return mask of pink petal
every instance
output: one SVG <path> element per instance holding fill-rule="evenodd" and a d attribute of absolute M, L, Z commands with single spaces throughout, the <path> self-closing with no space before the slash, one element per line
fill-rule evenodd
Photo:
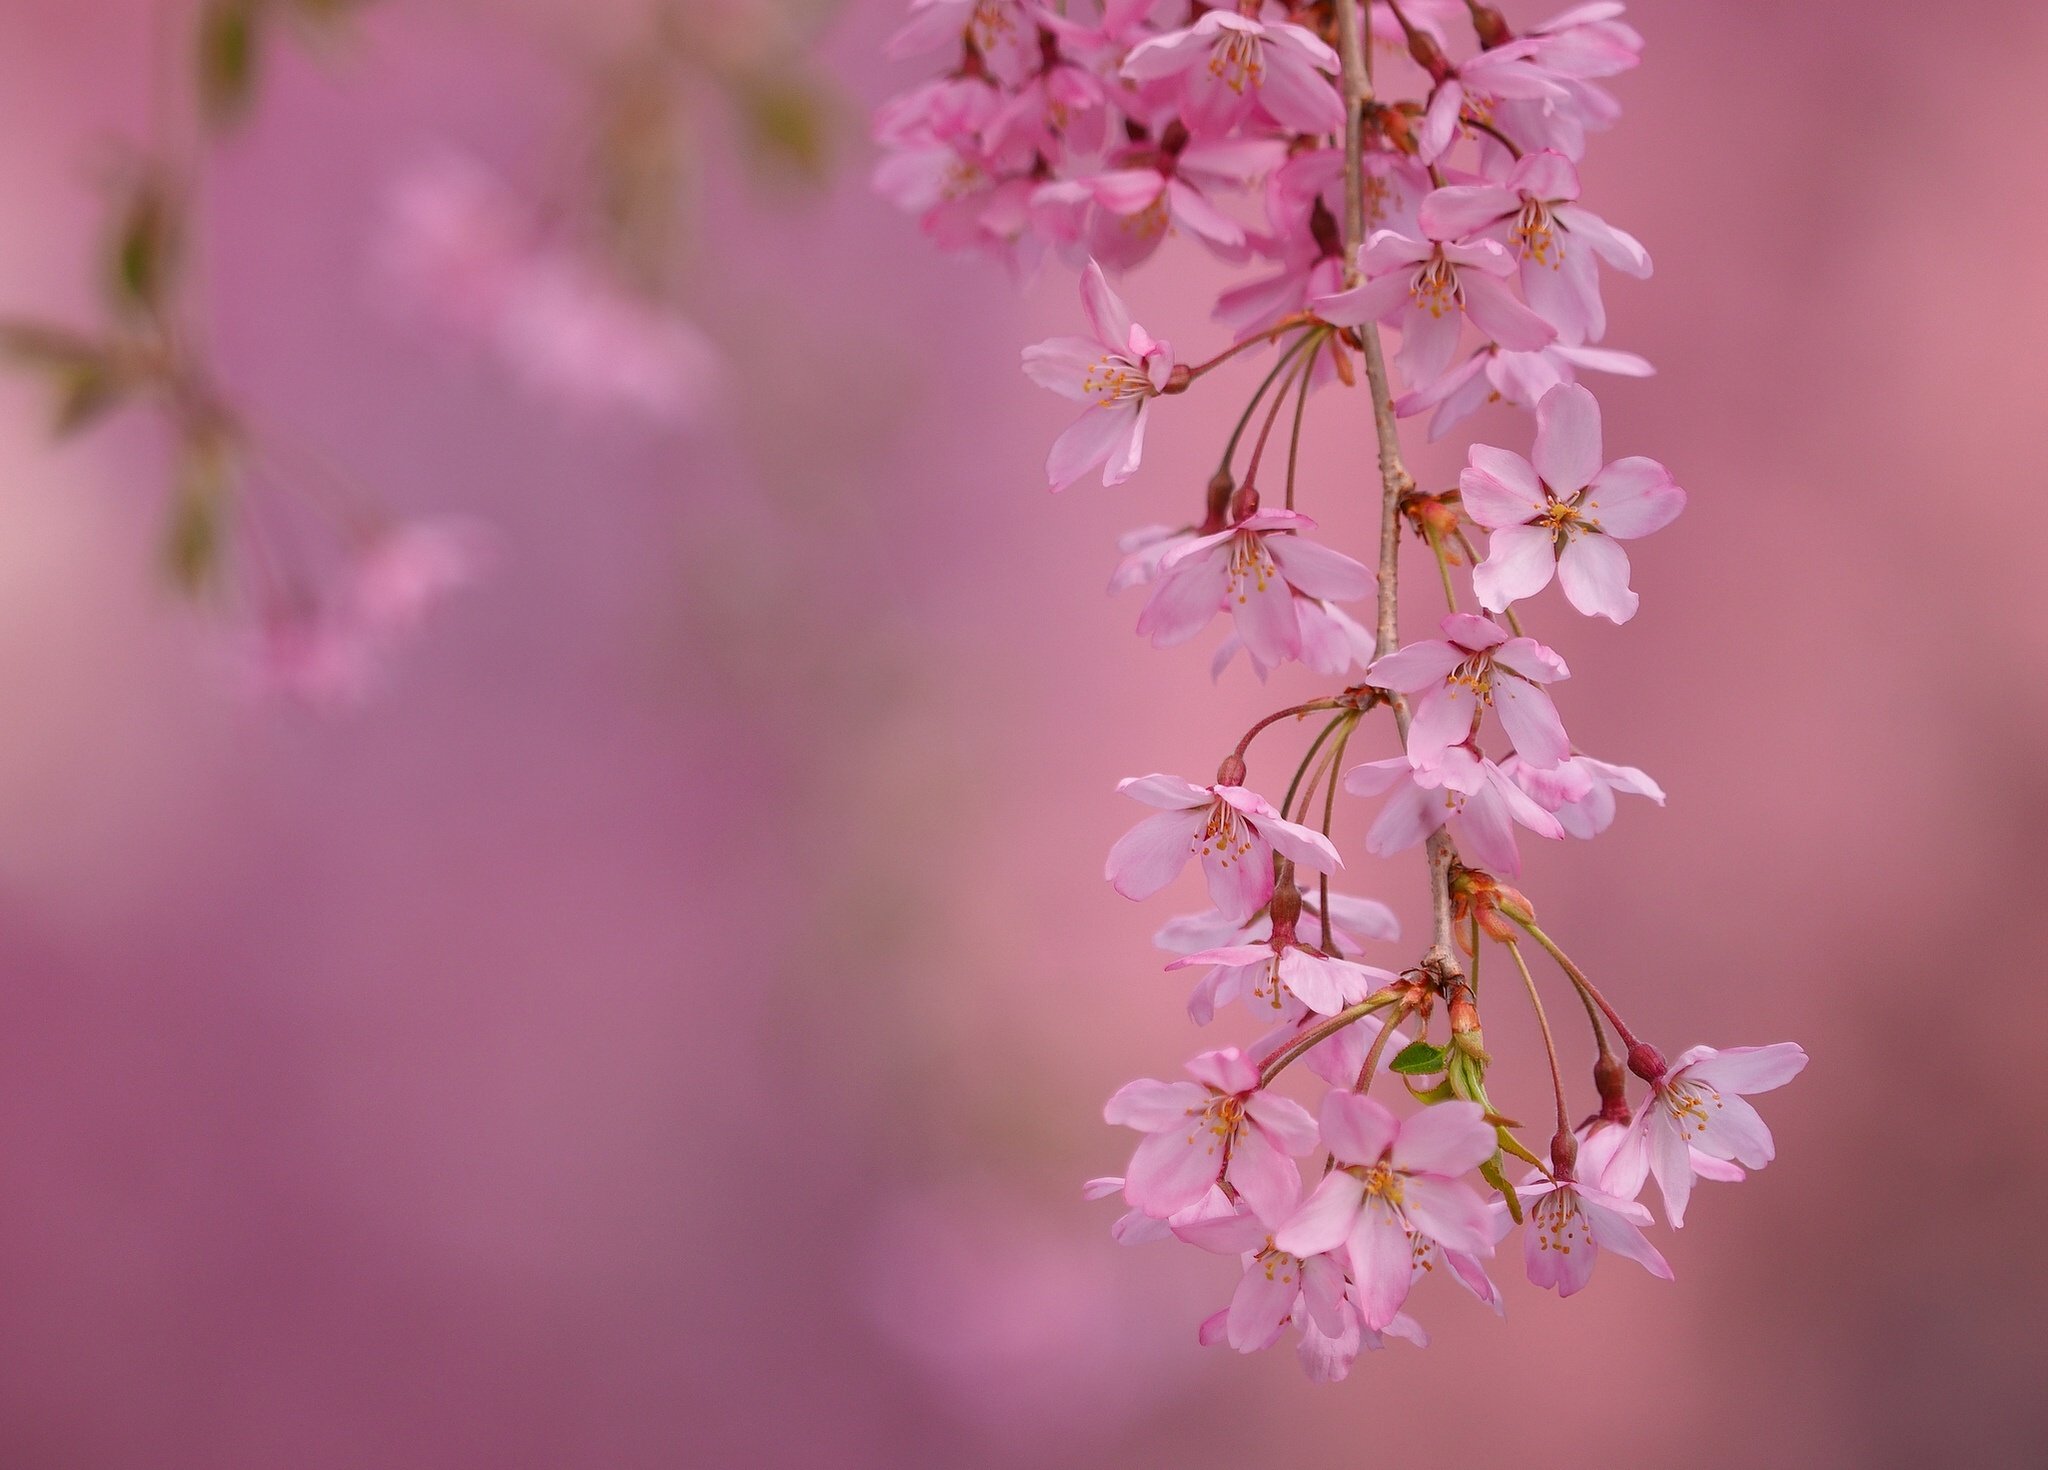
<path fill-rule="evenodd" d="M 1546 511 L 1547 503 L 1534 468 L 1522 456 L 1491 446 L 1473 445 L 1469 452 L 1469 467 L 1460 474 L 1460 501 L 1474 522 L 1491 530 L 1523 525 Z"/>
<path fill-rule="evenodd" d="M 1340 1163 L 1370 1166 L 1379 1162 L 1395 1144 L 1403 1129 L 1394 1114 L 1376 1100 L 1348 1091 L 1333 1091 L 1325 1097 L 1320 1114 L 1321 1132 L 1324 1143 Z"/>
<path fill-rule="evenodd" d="M 1632 277 L 1647 278 L 1653 271 L 1648 251 L 1631 235 L 1610 225 L 1601 217 L 1574 205 L 1565 205 L 1555 211 L 1556 220 L 1571 234 L 1581 239 L 1610 266 Z"/>
<path fill-rule="evenodd" d="M 1411 299 L 1410 285 L 1404 273 L 1396 272 L 1381 276 L 1353 289 L 1331 296 L 1321 297 L 1312 303 L 1314 311 L 1325 321 L 1338 326 L 1357 326 L 1385 321 Z"/>
<path fill-rule="evenodd" d="M 1645 1236 L 1639 1226 L 1615 1211 L 1603 1208 L 1589 1196 L 1585 1207 L 1594 1242 L 1601 1248 L 1637 1262 L 1658 1279 L 1671 1280 L 1674 1273 L 1666 1260 Z"/>
<path fill-rule="evenodd" d="M 1573 536 L 1559 559 L 1557 569 L 1559 583 L 1568 601 L 1584 615 L 1605 617 L 1617 624 L 1628 622 L 1639 608 L 1639 597 L 1629 587 L 1630 564 L 1626 553 L 1614 539 L 1594 533 Z"/>
<path fill-rule="evenodd" d="M 1105 875 L 1117 892 L 1139 902 L 1159 892 L 1179 875 L 1194 850 L 1194 844 L 1207 819 L 1202 808 L 1160 813 L 1143 821 L 1126 833 L 1112 848 L 1105 865 Z"/>
<path fill-rule="evenodd" d="M 1128 346 L 1134 324 L 1125 303 L 1110 286 L 1099 264 L 1091 259 L 1082 272 L 1080 285 L 1084 308 L 1098 341 L 1113 352 L 1122 354 Z"/>
<path fill-rule="evenodd" d="M 1281 820 L 1277 816 L 1258 819 L 1255 827 L 1274 848 L 1299 865 L 1320 873 L 1333 874 L 1343 868 L 1342 860 L 1330 839 L 1322 833 L 1298 824 Z"/>
<path fill-rule="evenodd" d="M 1226 1177 L 1261 1221 L 1274 1222 L 1285 1220 L 1292 1214 L 1301 1196 L 1301 1177 L 1297 1166 L 1261 1128 L 1242 1125 L 1236 1133 Z"/>
<path fill-rule="evenodd" d="M 1141 611 L 1135 630 L 1159 648 L 1175 647 L 1199 634 L 1221 609 L 1228 589 L 1230 570 L 1228 556 L 1219 552 L 1188 558 L 1171 558 Z"/>
<path fill-rule="evenodd" d="M 1439 683 L 1467 658 L 1466 650 L 1446 640 L 1427 640 L 1408 645 L 1373 662 L 1367 671 L 1367 679 L 1375 687 L 1406 693 L 1413 693 Z"/>
<path fill-rule="evenodd" d="M 1413 1173 L 1434 1173 L 1454 1177 L 1476 1168 L 1494 1153 L 1497 1142 L 1494 1128 L 1485 1122 L 1484 1111 L 1475 1103 L 1456 1101 L 1429 1106 L 1403 1122 L 1393 1148 L 1394 1167 Z"/>
<path fill-rule="evenodd" d="M 1376 1331 L 1390 1323 L 1405 1302 L 1412 1281 L 1411 1247 L 1407 1231 L 1401 1219 L 1379 1199 L 1368 1199 L 1358 1213 L 1347 1243 L 1361 1319 L 1366 1327 Z"/>
<path fill-rule="evenodd" d="M 1126 1173 L 1125 1198 L 1133 1207 L 1161 1220 L 1200 1201 L 1221 1174 L 1224 1160 L 1220 1140 L 1203 1119 L 1189 1119 L 1185 1127 L 1148 1134 L 1136 1148 Z"/>
<path fill-rule="evenodd" d="M 1539 685 L 1512 677 L 1496 677 L 1493 683 L 1494 709 L 1519 756 L 1532 765 L 1546 768 L 1555 766 L 1570 756 L 1570 742 L 1555 705 L 1548 693 Z"/>
<path fill-rule="evenodd" d="M 1278 1338 L 1300 1294 L 1300 1262 L 1292 1256 L 1270 1255 L 1249 1263 L 1228 1307 L 1227 1340 L 1232 1347 L 1245 1354 L 1270 1347 Z"/>
<path fill-rule="evenodd" d="M 1422 842 L 1448 819 L 1450 810 L 1443 798 L 1436 792 L 1422 788 L 1411 780 L 1388 799 L 1368 831 L 1366 841 L 1368 851 L 1376 856 L 1390 856 Z M 1403 768 L 1409 767 L 1406 757 L 1398 760 Z"/>
<path fill-rule="evenodd" d="M 1420 223 L 1432 240 L 1452 240 L 1467 236 L 1501 223 L 1519 212 L 1522 200 L 1514 190 L 1497 185 L 1447 186 L 1434 190 L 1421 204 Z"/>
<path fill-rule="evenodd" d="M 1460 272 L 1461 290 L 1466 313 L 1478 329 L 1506 350 L 1533 351 L 1557 339 L 1558 329 L 1520 300 L 1504 285 L 1489 276 L 1470 272 Z M 1449 364 L 1448 357 L 1438 370 Z"/>
<path fill-rule="evenodd" d="M 1320 1136 L 1315 1118 L 1297 1102 L 1272 1092 L 1260 1090 L 1252 1092 L 1245 1102 L 1245 1110 L 1258 1130 L 1264 1131 L 1280 1150 L 1291 1155 L 1307 1154 L 1318 1146 Z"/>
<path fill-rule="evenodd" d="M 1364 1194 L 1364 1181 L 1340 1169 L 1325 1175 L 1313 1191 L 1273 1235 L 1276 1248 L 1303 1257 L 1334 1250 L 1346 1241 L 1356 1220 Z"/>
<path fill-rule="evenodd" d="M 1448 368 L 1456 354 L 1463 319 L 1458 311 L 1448 310 L 1439 316 L 1416 301 L 1411 295 L 1399 321 L 1403 340 L 1396 355 L 1397 365 L 1408 382 L 1415 383 L 1434 380 Z"/>
<path fill-rule="evenodd" d="M 1725 1093 L 1748 1094 L 1773 1090 L 1788 1083 L 1804 1069 L 1808 1060 L 1807 1054 L 1796 1043 L 1779 1043 L 1760 1047 L 1739 1047 L 1720 1050 L 1691 1064 L 1686 1075 L 1697 1077 Z"/>
<path fill-rule="evenodd" d="M 1165 1082 L 1154 1079 L 1141 1079 L 1128 1083 L 1110 1098 L 1104 1108 L 1104 1121 L 1112 1125 L 1127 1126 L 1146 1132 L 1155 1132 L 1180 1126 L 1189 1116 L 1200 1112 L 1207 1104 L 1209 1092 L 1196 1082 Z"/>
<path fill-rule="evenodd" d="M 1606 534 L 1621 539 L 1634 539 L 1651 534 L 1674 521 L 1686 506 L 1686 493 L 1672 481 L 1668 471 L 1656 461 L 1634 455 L 1617 461 L 1603 468 L 1588 487 L 1583 512 Z"/>
<path fill-rule="evenodd" d="M 1196 785 L 1177 776 L 1163 773 L 1153 773 L 1144 776 L 1123 778 L 1116 787 L 1118 794 L 1162 810 L 1178 810 L 1192 807 L 1207 808 L 1216 800 L 1210 789 Z"/>
<path fill-rule="evenodd" d="M 1270 845 L 1254 833 L 1246 847 L 1236 851 L 1222 851 L 1213 840 L 1202 849 L 1202 864 L 1211 902 L 1227 917 L 1239 922 L 1247 920 L 1270 899 L 1274 887 Z"/>
<path fill-rule="evenodd" d="M 1376 589 L 1376 577 L 1372 570 L 1356 560 L 1315 541 L 1294 535 L 1282 535 L 1266 538 L 1265 548 L 1289 585 L 1309 597 L 1341 601 L 1362 598 Z"/>
<path fill-rule="evenodd" d="M 1285 129 L 1309 135 L 1340 132 L 1345 124 L 1344 106 L 1335 86 L 1301 56 L 1281 47 L 1269 46 L 1265 49 L 1266 74 L 1258 96 L 1267 113 Z"/>
<path fill-rule="evenodd" d="M 1049 486 L 1053 491 L 1068 488 L 1091 469 L 1106 462 L 1126 444 L 1129 427 L 1129 409 L 1123 406 L 1107 407 L 1098 406 L 1088 410 L 1057 439 L 1049 455 L 1046 467 Z"/>
<path fill-rule="evenodd" d="M 1473 571 L 1473 586 L 1482 606 L 1495 613 L 1544 589 L 1557 571 L 1553 535 L 1541 526 L 1510 526 L 1493 531 L 1486 560 Z"/>
<path fill-rule="evenodd" d="M 1537 409 L 1538 428 L 1531 458 L 1537 472 L 1558 496 L 1566 497 L 1589 485 L 1602 468 L 1600 406 L 1590 391 L 1577 384 L 1560 384 L 1544 396 Z"/>

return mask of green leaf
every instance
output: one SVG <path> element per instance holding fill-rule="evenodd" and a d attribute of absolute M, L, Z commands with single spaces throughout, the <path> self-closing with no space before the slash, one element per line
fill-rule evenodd
<path fill-rule="evenodd" d="M 235 125 L 246 115 L 255 92 L 260 45 L 260 0 L 208 0 L 198 18 L 197 45 L 198 91 L 202 111 L 209 124 L 219 129 Z"/>
<path fill-rule="evenodd" d="M 235 463 L 230 441 L 222 432 L 201 430 L 194 432 L 182 449 L 169 520 L 164 531 L 163 554 L 165 568 L 175 584 L 185 593 L 196 594 L 209 584 L 219 564 L 226 516 L 233 487 Z"/>
<path fill-rule="evenodd" d="M 1497 1151 L 1478 1167 L 1480 1174 L 1503 1198 L 1513 1221 L 1519 1225 L 1523 1220 L 1523 1212 L 1516 1190 L 1506 1177 L 1502 1165 L 1501 1154 Z"/>
<path fill-rule="evenodd" d="M 819 85 L 801 78 L 758 77 L 745 80 L 737 87 L 737 99 L 749 146 L 756 156 L 813 183 L 823 180 L 829 165 L 830 144 L 829 105 Z"/>
<path fill-rule="evenodd" d="M 136 183 L 117 216 L 112 242 L 109 287 L 116 308 L 129 312 L 156 310 L 167 302 L 177 270 L 182 230 L 181 202 L 169 184 L 159 175 L 147 174 Z"/>
<path fill-rule="evenodd" d="M 75 433 L 126 399 L 136 385 L 135 376 L 123 369 L 112 349 L 92 337 L 65 328 L 34 322 L 0 320 L 0 355 L 49 382 L 55 401 L 53 432 L 59 439 Z"/>
<path fill-rule="evenodd" d="M 1395 1056 L 1389 1065 L 1393 1072 L 1405 1075 L 1435 1075 L 1445 1071 L 1445 1049 L 1422 1041 L 1417 1041 L 1410 1044 Z"/>

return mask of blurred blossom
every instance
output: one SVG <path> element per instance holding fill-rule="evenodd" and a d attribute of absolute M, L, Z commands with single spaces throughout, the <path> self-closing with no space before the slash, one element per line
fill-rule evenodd
<path fill-rule="evenodd" d="M 393 187 L 378 243 L 378 261 L 398 303 L 488 352 L 511 378 L 534 395 L 586 413 L 614 409 L 686 426 L 711 409 L 721 371 L 718 353 L 701 331 L 663 306 L 634 296 L 609 281 L 601 269 L 551 238 L 537 217 L 479 163 L 447 150 L 421 158 Z"/>

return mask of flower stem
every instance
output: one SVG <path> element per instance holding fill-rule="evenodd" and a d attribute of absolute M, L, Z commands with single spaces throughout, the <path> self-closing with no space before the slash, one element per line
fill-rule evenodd
<path fill-rule="evenodd" d="M 1389 987 L 1338 1013 L 1305 1032 L 1264 1064 L 1261 1069 L 1259 1086 L 1263 1088 L 1270 1085 L 1280 1072 L 1308 1051 L 1332 1035 L 1370 1014 L 1398 1002 L 1402 996 L 1402 991 Z"/>
<path fill-rule="evenodd" d="M 1569 1136 L 1571 1130 L 1569 1108 L 1559 1060 L 1547 1013 L 1535 982 L 1517 944 L 1511 941 L 1506 946 L 1523 978 L 1535 1012 L 1550 1071 L 1554 1094 L 1558 1131 Z"/>
<path fill-rule="evenodd" d="M 1256 722 L 1238 744 L 1234 753 L 1239 759 L 1243 758 L 1256 736 L 1268 727 L 1282 720 L 1319 711 L 1340 709 L 1345 708 L 1337 700 L 1327 698 L 1312 701 L 1273 713 Z"/>
<path fill-rule="evenodd" d="M 1624 1047 L 1632 1051 L 1639 1045 L 1638 1040 L 1609 1002 L 1560 947 L 1523 911 L 1512 905 L 1500 904 L 1498 909 L 1531 936 L 1554 960 L 1587 1000 L 1612 1024 Z"/>
<path fill-rule="evenodd" d="M 1378 571 L 1376 658 L 1393 652 L 1398 643 L 1398 559 L 1401 503 L 1416 487 L 1403 463 L 1387 370 L 1377 324 L 1368 322 L 1356 329 L 1365 365 L 1375 427 L 1382 494 Z M 1344 243 L 1347 285 L 1357 286 L 1362 276 L 1357 256 L 1365 236 L 1364 179 L 1365 110 L 1373 94 L 1358 5 L 1343 3 L 1336 5 L 1346 122 Z M 1449 874 L 1456 855 L 1447 833 L 1440 827 L 1427 840 L 1433 925 L 1433 958 L 1439 971 L 1455 971 L 1450 911 Z M 1393 696 L 1395 716 L 1404 746 L 1410 718 L 1405 699 Z"/>

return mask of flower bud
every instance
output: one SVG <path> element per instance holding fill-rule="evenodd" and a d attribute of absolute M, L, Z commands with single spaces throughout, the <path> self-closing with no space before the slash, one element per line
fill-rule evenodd
<path fill-rule="evenodd" d="M 1270 902 L 1271 937 L 1276 948 L 1295 940 L 1302 908 L 1302 895 L 1293 875 L 1293 863 L 1283 860 L 1280 864 L 1273 896 Z"/>
<path fill-rule="evenodd" d="M 1467 7 L 1482 48 L 1490 50 L 1505 44 L 1513 39 L 1513 34 L 1501 12 L 1492 6 L 1480 3 L 1476 0 L 1467 0 Z"/>
<path fill-rule="evenodd" d="M 1242 521 L 1256 514 L 1260 507 L 1260 496 L 1254 485 L 1246 484 L 1238 490 L 1230 505 L 1230 519 L 1234 521 Z"/>
<path fill-rule="evenodd" d="M 1660 1082 L 1668 1071 L 1668 1065 L 1660 1050 L 1646 1043 L 1638 1042 L 1631 1046 L 1628 1055 L 1628 1067 L 1635 1075 L 1654 1085 Z"/>
<path fill-rule="evenodd" d="M 1248 774 L 1248 768 L 1242 756 L 1234 753 L 1225 758 L 1219 766 L 1215 786 L 1242 786 Z"/>
<path fill-rule="evenodd" d="M 1450 992 L 1447 1007 L 1452 1046 L 1479 1061 L 1490 1060 L 1484 1048 L 1483 1033 L 1476 1001 L 1469 987 L 1460 981 Z"/>

